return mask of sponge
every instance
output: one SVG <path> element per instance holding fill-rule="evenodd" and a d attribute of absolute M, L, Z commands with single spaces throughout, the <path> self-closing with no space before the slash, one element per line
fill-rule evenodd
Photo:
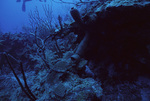
<path fill-rule="evenodd" d="M 83 23 L 83 22 L 80 15 L 79 11 L 73 7 L 72 6 L 70 13 L 71 15 L 75 21 L 76 22 L 80 25 L 84 24 Z"/>

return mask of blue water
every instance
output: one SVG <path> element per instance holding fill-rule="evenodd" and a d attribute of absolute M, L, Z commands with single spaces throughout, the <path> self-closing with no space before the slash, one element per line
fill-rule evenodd
<path fill-rule="evenodd" d="M 4 33 L 9 32 L 13 33 L 17 32 L 21 32 L 22 30 L 22 26 L 30 26 L 29 23 L 29 19 L 28 15 L 30 11 L 34 11 L 35 9 L 35 7 L 37 7 L 41 17 L 44 17 L 45 15 L 43 11 L 43 7 L 41 6 L 45 5 L 47 6 L 49 5 L 52 9 L 52 13 L 53 21 L 56 22 L 57 22 L 57 16 L 60 15 L 64 19 L 65 15 L 70 16 L 69 12 L 71 7 L 75 5 L 69 4 L 57 3 L 55 3 L 60 0 L 55 0 L 56 2 L 50 0 L 48 0 L 45 2 L 42 0 L 44 2 L 40 2 L 40 0 L 36 0 L 29 1 L 25 3 L 26 9 L 25 8 L 26 12 L 22 11 L 22 8 L 23 0 L 20 1 L 22 2 L 15 2 L 18 0 L 1 0 L 0 3 L 0 31 L 2 31 Z M 70 1 L 68 2 L 75 1 L 79 1 L 77 0 L 68 0 Z"/>

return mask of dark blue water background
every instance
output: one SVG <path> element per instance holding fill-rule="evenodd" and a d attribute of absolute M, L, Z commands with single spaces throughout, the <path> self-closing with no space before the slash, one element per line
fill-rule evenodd
<path fill-rule="evenodd" d="M 53 11 L 52 15 L 54 23 L 55 22 L 57 22 L 57 16 L 60 15 L 61 15 L 61 16 L 64 20 L 66 16 L 70 16 L 69 12 L 70 8 L 74 5 L 69 4 L 57 3 L 50 0 L 47 0 L 47 2 L 41 2 L 38 0 L 34 0 L 26 2 L 26 10 L 24 13 L 22 10 L 22 6 L 23 0 L 20 1 L 22 2 L 16 2 L 16 0 L 1 0 L 0 3 L 0 31 L 5 32 L 3 33 L 8 32 L 9 32 L 13 33 L 22 31 L 22 26 L 29 26 L 29 19 L 28 14 L 30 11 L 34 11 L 36 6 L 37 6 L 37 7 L 39 11 L 41 16 L 45 16 L 44 13 L 42 6 L 43 5 L 50 5 L 48 6 L 52 7 L 52 11 Z M 70 1 L 68 2 L 74 1 L 74 2 L 79 0 L 69 0 Z M 60 0 L 56 0 L 54 1 L 58 1 Z M 67 1 L 69 1 L 67 0 L 65 0 Z"/>

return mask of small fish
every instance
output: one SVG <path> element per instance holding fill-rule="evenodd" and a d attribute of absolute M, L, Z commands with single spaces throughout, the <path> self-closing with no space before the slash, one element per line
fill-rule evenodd
<path fill-rule="evenodd" d="M 28 1 L 33 1 L 31 0 L 23 0 L 22 9 L 23 13 L 24 12 L 26 11 L 26 7 L 25 3 Z M 21 0 L 16 0 L 16 2 L 21 2 Z M 38 0 L 41 2 L 42 2 L 44 1 L 42 0 Z M 45 0 L 44 0 L 45 3 L 47 1 Z"/>
<path fill-rule="evenodd" d="M 42 0 L 38 0 L 41 2 L 42 2 L 44 1 Z M 45 0 L 44 0 L 45 3 L 47 1 Z"/>
<path fill-rule="evenodd" d="M 16 0 L 16 2 L 21 2 L 21 0 Z"/>
<path fill-rule="evenodd" d="M 31 0 L 23 0 L 22 8 L 22 12 L 23 10 L 25 13 L 26 9 L 25 3 L 28 1 L 33 1 Z"/>

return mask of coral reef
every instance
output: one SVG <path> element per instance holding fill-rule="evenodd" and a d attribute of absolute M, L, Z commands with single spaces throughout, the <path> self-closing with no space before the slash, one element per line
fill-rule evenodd
<path fill-rule="evenodd" d="M 24 33 L 17 33 L 13 34 L 9 33 L 5 33 L 0 36 L 0 84 L 0 100 L 5 101 L 28 101 L 30 100 L 26 94 L 22 91 L 20 86 L 10 70 L 6 60 L 2 53 L 7 52 L 17 59 L 22 61 L 26 78 L 26 82 L 38 101 L 117 101 L 149 101 L 150 97 L 150 57 L 149 59 L 150 53 L 150 15 L 150 2 L 147 0 L 103 0 L 103 2 L 100 0 L 85 2 L 81 0 L 81 3 L 89 6 L 85 12 L 72 8 L 70 13 L 75 21 L 67 25 L 63 23 L 61 16 L 58 17 L 59 23 L 61 28 L 52 31 L 50 35 L 46 34 L 46 37 L 41 37 L 42 28 L 37 30 L 30 34 Z M 14 59 L 10 59 L 13 68 L 21 83 L 23 83 L 23 81 L 19 66 L 15 63 Z"/>

